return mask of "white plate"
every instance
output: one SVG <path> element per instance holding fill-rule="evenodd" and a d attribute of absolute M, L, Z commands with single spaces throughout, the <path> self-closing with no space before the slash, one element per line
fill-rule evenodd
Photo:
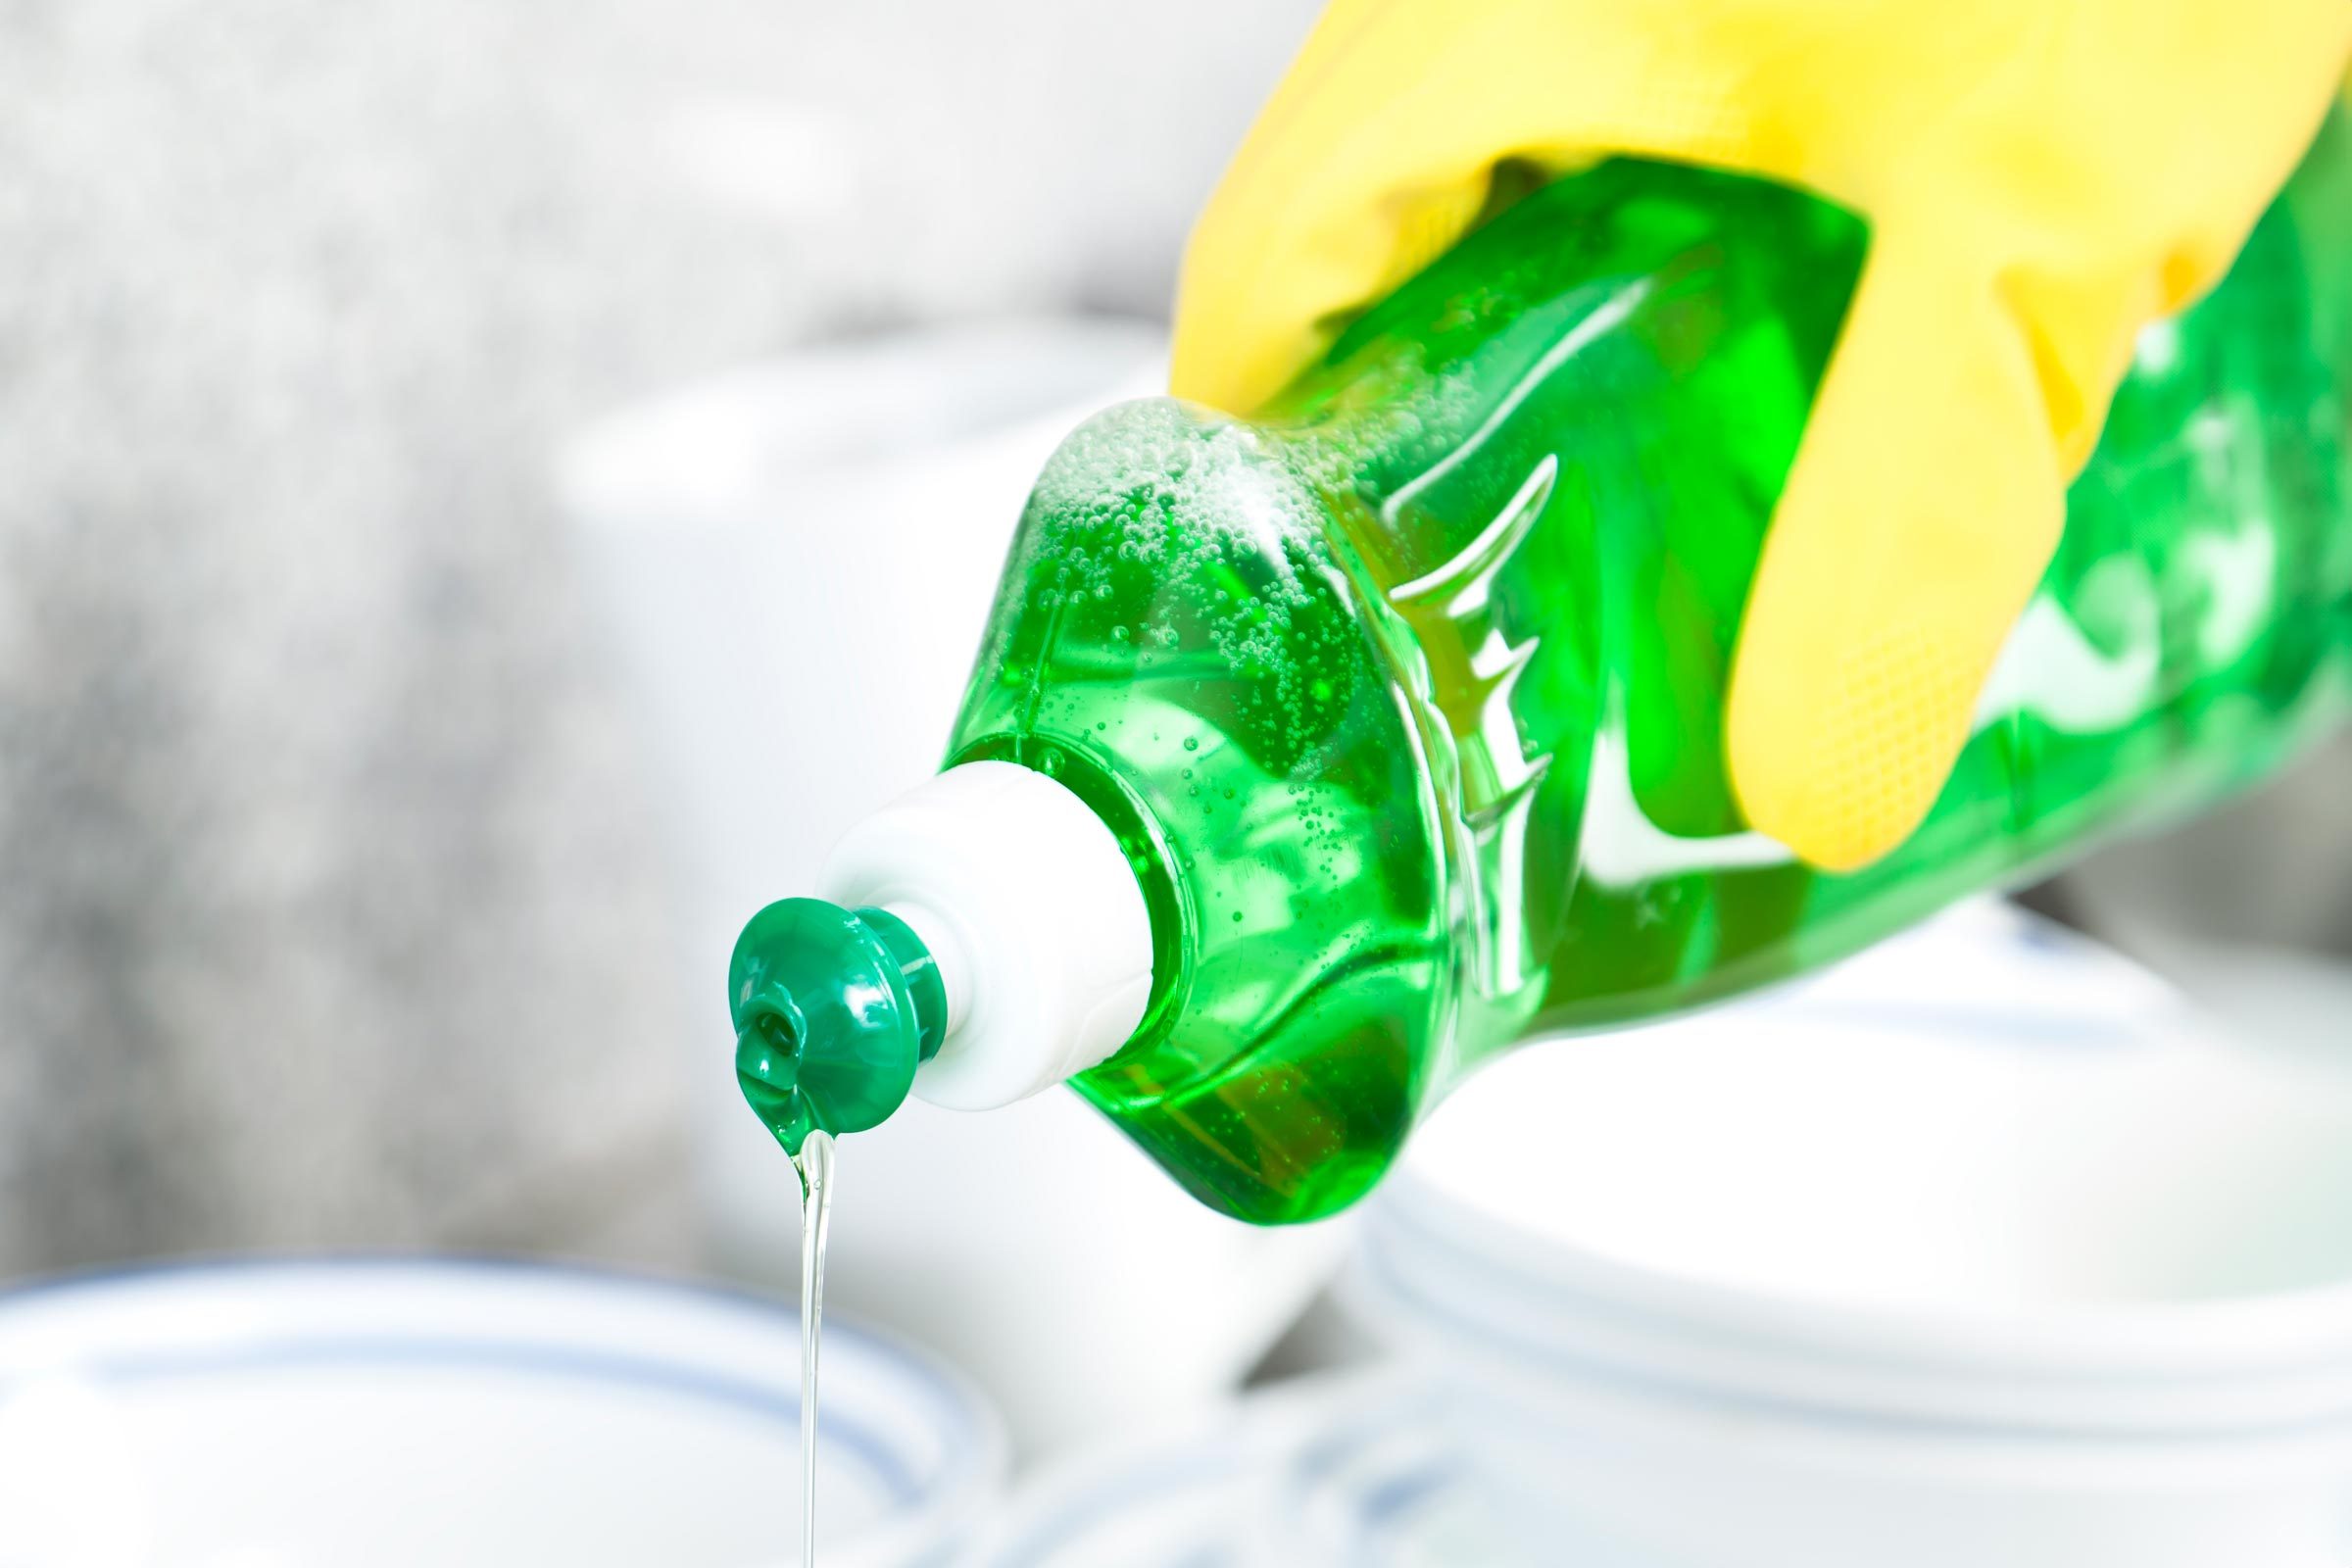
<path fill-rule="evenodd" d="M 979 1546 L 958 1561 L 956 1568 L 1536 1568 L 1493 1540 L 1487 1498 L 1431 1418 L 1441 1396 L 1396 1371 L 1315 1378 L 1269 1389 L 1179 1430 L 1061 1468 L 1027 1486 Z"/>
<path fill-rule="evenodd" d="M 1291 1422 L 1262 1420 L 1246 1408 L 1221 1412 L 1182 1429 L 1051 1469 L 1028 1484 L 955 1568 L 1249 1568 L 1248 1544 L 1265 1506 L 1270 1483 L 1302 1434 Z"/>
<path fill-rule="evenodd" d="M 31 1287 L 0 1298 L 0 1564 L 199 1564 L 211 1567 L 547 1564 L 730 1568 L 794 1560 L 798 1542 L 798 1315 L 755 1298 L 597 1272 L 514 1264 L 388 1260 L 173 1267 Z M 932 1560 L 992 1498 L 1004 1450 L 994 1417 L 956 1378 L 894 1344 L 848 1326 L 827 1325 L 818 1516 L 829 1568 L 897 1568 Z"/>
<path fill-rule="evenodd" d="M 1452 1437 L 1533 1542 L 1572 1527 L 1690 1568 L 1982 1568 L 2341 1567 L 2352 1488 L 2352 1078 L 2333 1064 L 2234 1047 L 2152 978 L 2110 955 L 1995 908 L 1980 907 L 1893 943 L 1812 984 L 1673 1026 L 1531 1048 L 1495 1065 L 1443 1106 L 1374 1204 L 1348 1296 L 1364 1322 L 1426 1350 L 1456 1392 Z"/>
<path fill-rule="evenodd" d="M 1450 1436 L 1449 1397 L 1438 1389 L 1398 1378 L 1375 1396 L 1337 1410 L 1322 1432 L 1296 1448 L 1258 1531 L 1250 1568 L 1612 1568 L 1612 1561 L 1556 1539 L 1542 1560 L 1506 1540 L 1496 1527 L 1494 1498 Z"/>

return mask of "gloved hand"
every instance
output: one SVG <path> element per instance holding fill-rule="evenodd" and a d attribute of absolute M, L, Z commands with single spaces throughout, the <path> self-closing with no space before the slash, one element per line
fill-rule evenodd
<path fill-rule="evenodd" d="M 1735 663 L 1727 729 L 1731 778 L 1750 822 L 1819 866 L 1849 869 L 1894 848 L 1926 814 L 1966 738 L 1981 683 L 2056 546 L 2068 481 L 2089 453 L 2139 328 L 2216 283 L 2318 126 L 2352 47 L 2349 0 L 1334 0 L 1200 218 L 1184 263 L 1172 390 L 1240 413 L 1269 397 L 1326 347 L 1340 324 L 1451 245 L 1482 207 L 1497 160 L 1526 159 L 1558 172 L 1617 151 L 1730 167 L 1815 189 L 1862 213 L 1873 226 L 1866 268 L 1773 521 Z"/>

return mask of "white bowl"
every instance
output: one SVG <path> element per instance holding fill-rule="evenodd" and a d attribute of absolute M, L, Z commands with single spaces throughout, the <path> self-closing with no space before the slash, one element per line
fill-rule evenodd
<path fill-rule="evenodd" d="M 581 1270 L 471 1262 L 377 1260 L 172 1267 L 25 1288 L 0 1298 L 0 1562 L 36 1568 L 166 1564 L 226 1568 L 558 1564 L 738 1568 L 797 1561 L 799 1531 L 798 1316 L 749 1298 Z M 822 1371 L 819 1523 L 828 1568 L 908 1568 L 933 1561 L 994 1500 L 1005 1448 L 994 1418 L 958 1378 L 889 1342 L 846 1325 L 827 1325 Z"/>
<path fill-rule="evenodd" d="M 1810 987 L 1665 1029 L 1538 1047 L 1491 1068 L 1437 1114 L 1377 1204 L 1349 1295 L 1359 1314 L 1423 1352 L 1463 1397 L 1453 1430 L 1478 1466 L 1521 1498 L 1530 1532 L 1575 1527 L 1621 1544 L 1633 1560 L 1737 1568 L 2320 1568 L 2344 1562 L 2352 1508 L 2352 1081 L 2328 1066 L 2221 1044 L 2161 986 L 2110 955 L 2014 915 L 1984 907 L 1897 943 Z"/>

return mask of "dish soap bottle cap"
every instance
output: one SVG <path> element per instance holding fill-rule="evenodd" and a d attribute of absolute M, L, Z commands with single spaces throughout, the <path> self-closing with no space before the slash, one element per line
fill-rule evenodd
<path fill-rule="evenodd" d="M 738 939 L 730 974 L 730 1002 L 737 1032 L 736 1071 L 748 1102 L 789 1152 L 797 1153 L 809 1131 L 850 1132 L 876 1126 L 906 1100 L 919 1062 L 936 1053 L 943 1038 L 948 1012 L 944 984 L 932 956 L 905 922 L 881 907 L 848 909 L 822 900 L 798 897 L 769 905 L 755 916 Z"/>
<path fill-rule="evenodd" d="M 790 899 L 761 909 L 739 938 L 729 977 L 740 1083 L 763 1122 L 792 1151 L 812 1127 L 839 1134 L 876 1126 L 912 1093 L 949 1108 L 987 1109 L 1030 1096 L 1108 1057 L 1134 1034 L 1152 992 L 1152 930 L 1142 891 L 1112 831 L 1076 795 L 1045 774 L 1012 763 L 980 760 L 954 767 L 854 826 L 836 848 L 819 882 L 828 899 Z"/>

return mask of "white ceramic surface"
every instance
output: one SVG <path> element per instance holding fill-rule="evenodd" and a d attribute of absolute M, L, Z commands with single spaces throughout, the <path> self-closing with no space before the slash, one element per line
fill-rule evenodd
<path fill-rule="evenodd" d="M 614 627 L 617 658 L 638 699 L 677 869 L 681 1037 L 700 1099 L 695 1142 L 719 1254 L 730 1268 L 780 1281 L 791 1277 L 796 1219 L 791 1173 L 733 1087 L 722 980 L 736 930 L 765 901 L 809 890 L 827 848 L 854 821 L 936 769 L 1010 536 L 1033 478 L 1062 435 L 1097 408 L 1160 386 L 1158 331 L 1122 322 L 1041 320 L 919 334 L 799 354 L 618 414 L 564 450 L 558 480 Z M 1069 1092 L 974 1116 L 917 1103 L 843 1148 L 830 1288 L 844 1308 L 911 1335 L 968 1368 L 1005 1411 L 1019 1446 L 1034 1452 L 1086 1433 L 1160 1417 L 1227 1391 L 1337 1264 L 1341 1228 L 1256 1232 L 1202 1210 Z"/>
<path fill-rule="evenodd" d="M 589 1271 L 470 1262 L 382 1260 L 168 1268 L 38 1286 L 0 1296 L 0 1562 L 15 1568 L 370 1568 L 375 1565 L 744 1568 L 798 1560 L 798 1316 L 745 1297 Z M 959 1379 L 892 1343 L 845 1325 L 829 1327 L 824 1355 L 819 1528 L 827 1568 L 914 1568 L 940 1560 L 995 1496 L 1005 1451 L 995 1418 Z"/>
<path fill-rule="evenodd" d="M 1245 1568 L 1250 1532 L 1263 1513 L 1270 1487 L 1294 1435 L 1256 1425 L 1229 1412 L 1190 1423 L 1181 1433 L 1122 1444 L 1071 1465 L 1060 1465 L 1031 1482 L 954 1568 Z"/>
<path fill-rule="evenodd" d="M 1494 1487 L 1472 1466 L 1454 1436 L 1450 1410 L 1454 1396 L 1444 1388 L 1391 1373 L 1372 1396 L 1346 1401 L 1289 1454 L 1254 1525 L 1246 1560 L 1251 1568 L 1610 1568 L 1614 1560 L 1582 1536 L 1553 1534 L 1540 1544 L 1521 1542 L 1497 1522 Z"/>
<path fill-rule="evenodd" d="M 2352 1552 L 2352 1083 L 2341 1064 L 2233 1048 L 2147 976 L 2108 954 L 1994 906 L 1979 906 L 1883 949 L 1814 984 L 1662 1030 L 1548 1045 L 1511 1056 L 1463 1089 L 1424 1130 L 1376 1208 L 1348 1296 L 1358 1313 L 1429 1359 L 1438 1379 L 1462 1393 L 1450 1430 L 1473 1467 L 1520 1499 L 1529 1536 L 1571 1530 L 1614 1542 L 1610 1561 L 1697 1568 L 2339 1568 Z"/>
<path fill-rule="evenodd" d="M 1321 1376 L 1268 1389 L 1185 1426 L 1068 1462 L 1029 1481 L 955 1568 L 1535 1568 L 1535 1562 L 1500 1545 L 1488 1527 L 1488 1501 L 1431 1422 L 1443 1396 L 1408 1378 L 1385 1370 Z"/>

